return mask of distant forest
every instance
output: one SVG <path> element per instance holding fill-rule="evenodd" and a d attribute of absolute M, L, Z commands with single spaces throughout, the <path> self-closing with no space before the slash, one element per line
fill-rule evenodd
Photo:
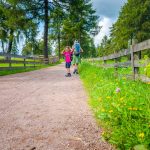
<path fill-rule="evenodd" d="M 97 48 L 95 47 L 93 37 L 100 32 L 100 28 L 98 24 L 100 18 L 96 14 L 96 12 L 93 8 L 91 0 L 27 0 L 23 1 L 17 0 L 0 0 L 0 51 L 7 53 L 17 54 L 19 51 L 19 45 L 24 39 L 25 43 L 22 50 L 22 55 L 44 55 L 46 59 L 52 52 L 52 48 L 55 44 L 55 54 L 60 56 L 61 50 L 66 46 L 72 46 L 74 40 L 77 39 L 80 41 L 83 51 L 84 49 L 83 57 L 91 57 L 102 56 L 110 54 L 126 48 L 131 44 L 133 39 L 137 39 L 138 42 L 145 40 L 150 38 L 150 0 L 128 0 L 122 8 L 121 8 L 118 20 L 113 25 L 111 28 L 111 32 L 110 37 L 104 36 L 101 42 Z M 41 30 L 44 31 L 43 37 L 40 40 L 37 38 Z M 41 24 L 44 29 L 40 29 Z"/>

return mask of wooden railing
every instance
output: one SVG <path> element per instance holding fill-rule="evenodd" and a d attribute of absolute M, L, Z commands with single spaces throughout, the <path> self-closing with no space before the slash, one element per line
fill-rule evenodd
<path fill-rule="evenodd" d="M 0 71 L 2 70 L 6 70 L 19 69 L 28 68 L 37 67 L 43 64 L 45 62 L 43 61 L 44 59 L 42 55 L 40 56 L 31 56 L 33 57 L 19 55 L 15 55 L 4 53 L 0 53 Z M 49 56 L 49 61 L 50 63 L 54 63 L 58 61 L 59 60 L 57 56 Z"/>
<path fill-rule="evenodd" d="M 150 62 L 148 61 L 144 63 L 141 63 L 140 60 L 141 59 L 139 53 L 141 53 L 141 51 L 148 50 L 150 50 L 150 39 L 145 41 L 144 41 L 140 43 L 131 45 L 129 49 L 126 49 L 122 51 L 120 51 L 117 53 L 116 53 L 106 56 L 98 58 L 94 58 L 90 60 L 95 61 L 104 61 L 104 63 L 98 66 L 105 67 L 114 67 L 116 72 L 119 67 L 130 67 L 128 66 L 132 67 L 133 75 L 132 73 L 134 80 L 137 76 L 138 78 L 139 72 L 139 67 L 143 67 L 147 65 Z M 131 59 L 125 62 L 120 62 L 120 58 L 125 56 L 129 56 L 127 57 Z M 110 64 L 107 64 L 108 59 L 109 60 L 114 60 L 114 63 Z"/>

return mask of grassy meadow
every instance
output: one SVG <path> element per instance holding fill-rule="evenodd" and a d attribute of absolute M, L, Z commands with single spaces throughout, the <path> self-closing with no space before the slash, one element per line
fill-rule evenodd
<path fill-rule="evenodd" d="M 103 130 L 102 137 L 106 140 L 113 145 L 119 150 L 150 150 L 150 83 L 143 83 L 139 81 L 135 81 L 129 80 L 125 77 L 115 78 L 114 75 L 114 68 L 105 69 L 92 65 L 88 62 L 83 62 L 80 66 L 80 76 L 83 81 L 86 88 L 89 94 L 89 103 L 95 115 L 97 121 Z M 125 74 L 130 72 L 131 68 L 123 69 L 119 68 L 119 73 Z"/>
<path fill-rule="evenodd" d="M 32 71 L 37 70 L 48 67 L 56 65 L 61 63 L 60 60 L 59 62 L 47 65 L 41 64 L 37 64 L 36 67 L 29 68 L 17 69 L 8 70 L 0 71 L 0 76 L 2 76 L 6 75 L 19 73 Z M 24 66 L 21 64 L 14 64 L 11 66 L 17 67 Z M 32 66 L 30 65 L 34 66 L 31 64 L 26 64 L 26 66 Z M 0 67 L 2 67 L 2 64 L 0 64 Z M 5 63 L 4 68 L 6 65 Z"/>

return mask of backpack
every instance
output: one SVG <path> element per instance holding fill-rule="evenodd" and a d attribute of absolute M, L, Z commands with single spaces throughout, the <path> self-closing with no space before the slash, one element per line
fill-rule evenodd
<path fill-rule="evenodd" d="M 75 48 L 74 54 L 75 56 L 79 56 L 80 54 L 80 45 L 77 41 L 74 45 L 74 50 Z"/>

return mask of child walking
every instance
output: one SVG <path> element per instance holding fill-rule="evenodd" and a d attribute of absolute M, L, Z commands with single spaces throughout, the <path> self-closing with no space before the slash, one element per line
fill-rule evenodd
<path fill-rule="evenodd" d="M 65 66 L 67 70 L 67 74 L 64 76 L 68 77 L 71 77 L 70 69 L 71 65 L 71 57 L 73 52 L 72 51 L 70 47 L 68 46 L 66 46 L 65 51 L 64 49 L 62 53 L 65 57 L 65 62 L 66 62 Z"/>

